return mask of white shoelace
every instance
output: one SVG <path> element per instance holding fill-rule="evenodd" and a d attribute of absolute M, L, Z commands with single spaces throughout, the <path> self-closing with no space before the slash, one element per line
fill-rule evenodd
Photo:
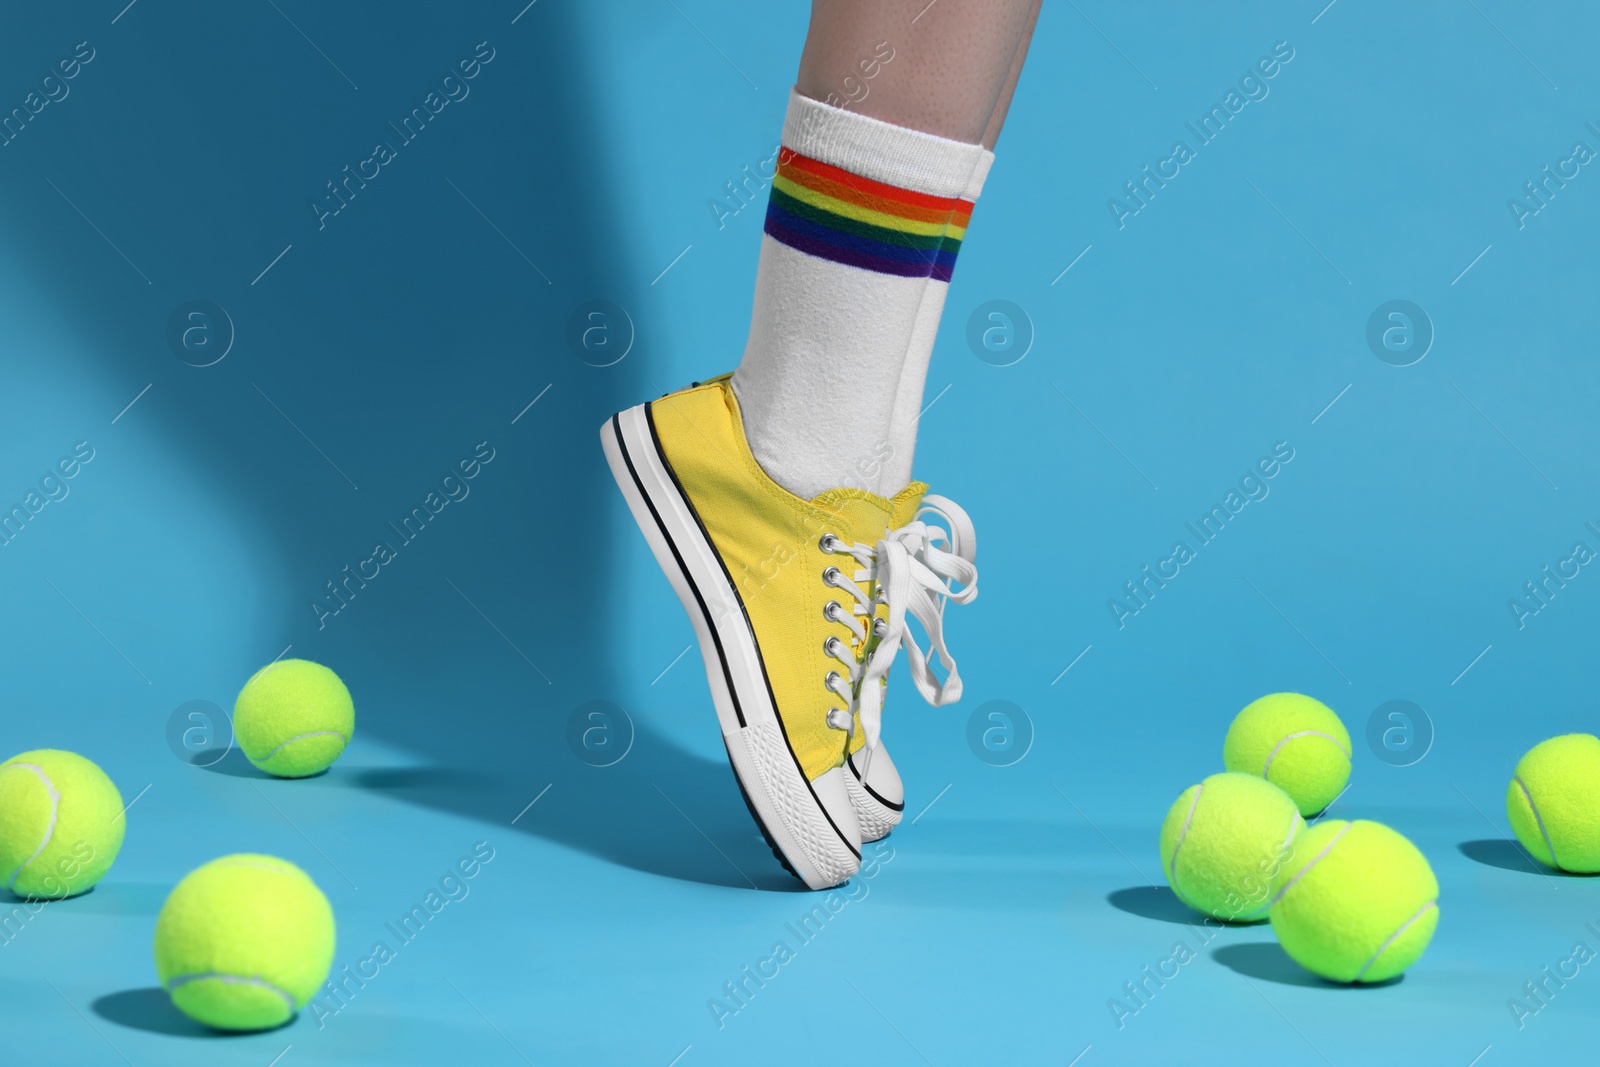
<path fill-rule="evenodd" d="M 956 663 L 945 642 L 942 627 L 945 602 L 968 603 L 977 596 L 976 535 L 970 518 L 961 507 L 943 496 L 926 495 L 912 522 L 888 533 L 872 547 L 859 543 L 847 546 L 832 534 L 822 540 L 824 551 L 850 555 L 860 566 L 849 581 L 836 567 L 824 572 L 824 581 L 853 595 L 853 614 L 871 622 L 844 616 L 831 604 L 825 614 L 850 628 L 859 642 L 867 642 L 869 632 L 880 640 L 859 664 L 838 637 L 829 637 L 824 650 L 847 666 L 848 679 L 830 671 L 827 684 L 860 713 L 868 758 L 880 741 L 883 680 L 900 648 L 905 647 L 915 686 L 929 705 L 941 706 L 958 700 L 963 690 Z M 946 671 L 942 683 L 908 625 L 908 618 L 917 620 L 928 637 L 929 651 Z M 854 719 L 848 709 L 834 709 L 827 714 L 829 727 L 851 731 Z M 890 608 L 888 620 L 873 619 L 875 606 L 880 600 Z M 876 584 L 876 598 L 861 593 L 858 583 L 865 581 Z M 942 521 L 945 528 L 922 521 L 925 514 Z"/>

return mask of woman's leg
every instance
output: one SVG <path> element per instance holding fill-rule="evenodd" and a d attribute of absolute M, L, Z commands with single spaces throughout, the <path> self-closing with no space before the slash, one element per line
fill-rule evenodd
<path fill-rule="evenodd" d="M 601 431 L 608 463 L 639 525 L 695 624 L 729 758 L 756 820 L 782 861 L 812 889 L 836 885 L 859 869 L 862 842 L 887 834 L 905 810 L 898 771 L 879 742 L 884 675 L 901 645 L 915 645 L 905 620 L 913 612 L 948 671 L 942 681 L 909 651 L 913 680 L 926 700 L 941 705 L 959 697 L 960 679 L 942 637 L 942 612 L 927 612 L 927 574 L 949 582 L 938 595 L 964 603 L 976 593 L 972 526 L 958 506 L 907 485 L 921 388 L 944 294 L 1016 78 L 1038 1 L 816 0 L 798 90 L 791 95 L 764 228 L 749 341 L 731 382 L 719 376 L 615 415 Z M 948 534 L 911 522 L 921 504 Z"/>
<path fill-rule="evenodd" d="M 866 94 L 849 110 L 898 125 L 966 143 L 982 143 L 991 150 L 999 128 L 996 113 L 1003 119 L 1038 11 L 1039 0 L 938 0 L 930 5 L 926 0 L 814 0 L 810 25 L 795 88 L 806 97 L 826 101 L 831 93 L 848 100 L 865 88 Z M 858 62 L 882 41 L 894 50 L 895 58 L 870 80 L 863 79 Z"/>
<path fill-rule="evenodd" d="M 947 285 L 929 285 L 924 292 L 917 318 L 903 361 L 884 451 L 881 491 L 891 495 L 911 480 L 916 435 L 924 402 L 925 383 L 934 340 L 942 314 Z M 1017 45 L 1005 80 L 983 133 L 981 143 L 992 151 L 1001 131 L 1033 33 L 1034 19 L 1030 17 L 1026 29 Z M 1037 16 L 1040 0 L 1034 0 L 1032 15 Z"/>
<path fill-rule="evenodd" d="M 965 235 L 967 219 L 993 156 L 985 147 L 996 139 L 1031 35 L 1040 0 L 992 0 L 983 4 L 917 0 L 816 0 L 772 195 L 758 271 L 752 327 L 743 360 L 733 379 L 753 453 L 772 478 L 802 498 L 841 485 L 892 494 L 909 480 L 916 409 L 951 269 Z"/>

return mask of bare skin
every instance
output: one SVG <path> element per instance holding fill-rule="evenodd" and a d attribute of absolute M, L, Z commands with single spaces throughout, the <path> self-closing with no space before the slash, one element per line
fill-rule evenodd
<path fill-rule="evenodd" d="M 810 25 L 796 83 L 800 94 L 891 123 L 966 143 L 994 147 L 1014 92 L 1042 0 L 842 0 L 813 0 Z"/>

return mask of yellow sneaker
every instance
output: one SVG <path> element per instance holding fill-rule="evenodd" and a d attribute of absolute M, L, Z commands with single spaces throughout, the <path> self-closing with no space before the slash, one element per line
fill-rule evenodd
<path fill-rule="evenodd" d="M 873 614 L 873 587 L 840 566 L 885 536 L 891 503 L 866 491 L 844 488 L 825 491 L 808 502 L 790 493 L 766 475 L 749 450 L 736 397 L 726 374 L 617 414 L 602 427 L 601 440 L 611 469 L 635 519 L 694 625 L 729 759 L 751 813 L 782 864 L 813 890 L 840 884 L 859 868 L 861 833 L 850 795 L 845 749 L 856 733 L 854 680 L 866 677 L 864 618 Z"/>
<path fill-rule="evenodd" d="M 855 577 L 871 583 L 875 613 L 862 662 L 851 678 L 856 690 L 855 725 L 847 750 L 847 787 L 865 843 L 885 837 L 903 818 L 905 799 L 903 782 L 881 739 L 881 712 L 889 668 L 900 646 L 906 647 L 915 685 L 929 703 L 939 706 L 959 700 L 962 688 L 959 672 L 943 640 L 943 609 L 947 599 L 964 604 L 977 596 L 976 537 L 967 513 L 948 498 L 926 493 L 927 485 L 913 481 L 891 500 L 891 526 L 869 552 L 854 552 L 861 566 Z M 930 639 L 931 652 L 948 673 L 941 683 L 905 625 L 908 614 L 919 622 Z"/>

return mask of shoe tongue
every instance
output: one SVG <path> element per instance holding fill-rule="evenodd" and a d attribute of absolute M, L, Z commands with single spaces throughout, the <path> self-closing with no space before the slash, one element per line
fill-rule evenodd
<path fill-rule="evenodd" d="M 847 540 L 873 544 L 888 530 L 898 529 L 912 521 L 928 489 L 925 483 L 914 481 L 909 483 L 890 499 L 864 490 L 849 488 L 836 488 L 823 491 L 810 501 L 811 505 L 830 514 L 839 528 L 830 531 Z"/>
<path fill-rule="evenodd" d="M 876 543 L 888 525 L 894 512 L 894 504 L 882 497 L 864 490 L 849 488 L 837 488 L 823 491 L 811 500 L 811 505 L 829 514 L 839 528 L 831 531 L 847 541 L 859 541 L 870 545 Z"/>
<path fill-rule="evenodd" d="M 895 529 L 904 526 L 912 521 L 921 502 L 929 487 L 924 483 L 912 480 L 889 501 L 889 529 Z"/>

